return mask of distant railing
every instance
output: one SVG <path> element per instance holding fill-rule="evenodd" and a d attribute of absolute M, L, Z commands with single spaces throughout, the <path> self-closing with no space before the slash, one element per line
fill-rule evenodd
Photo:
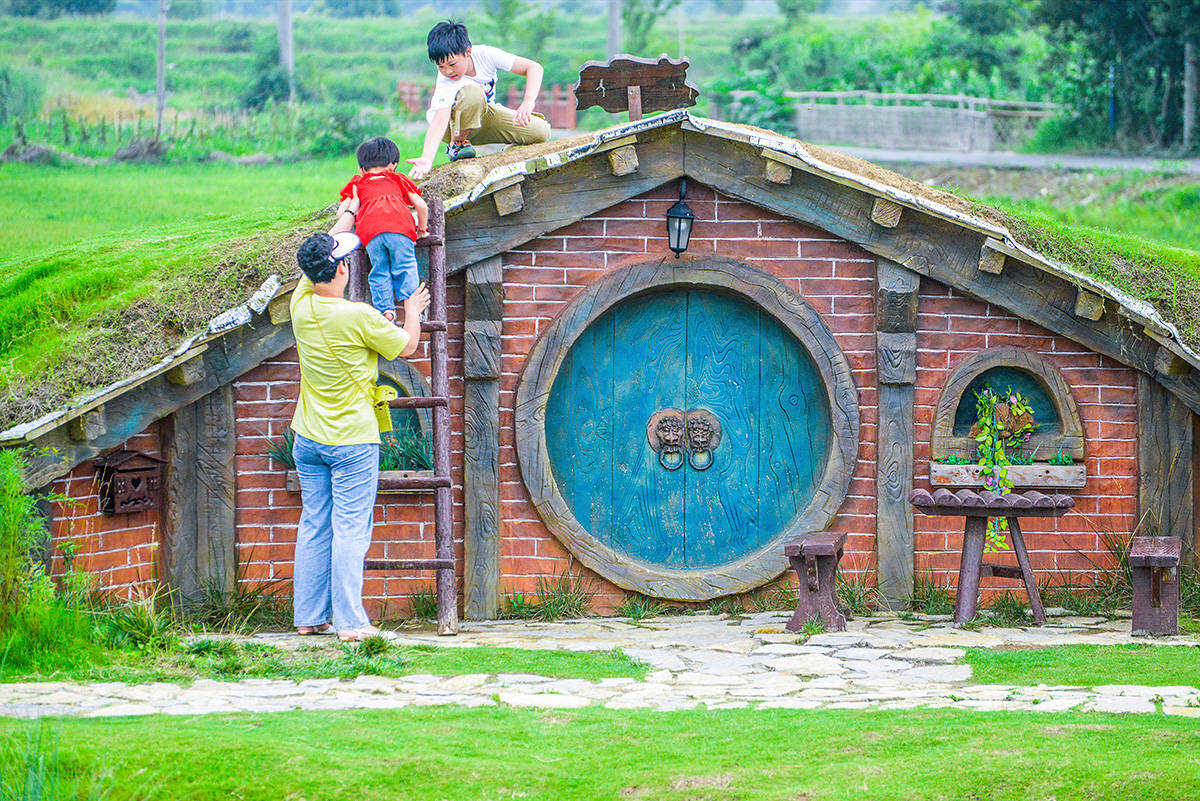
<path fill-rule="evenodd" d="M 546 117 L 552 128 L 565 129 L 575 129 L 577 122 L 576 101 L 571 87 L 556 84 L 549 87 L 544 87 L 539 95 L 534 109 Z M 397 82 L 397 96 L 401 106 L 415 114 L 422 114 L 427 108 L 432 87 L 410 82 Z M 507 107 L 515 109 L 521 102 L 524 90 L 514 85 L 509 87 L 505 103 Z"/>
<path fill-rule="evenodd" d="M 1060 106 L 1048 102 L 1001 100 L 964 95 L 889 93 L 862 91 L 790 91 L 783 94 L 794 102 L 796 135 L 805 141 L 875 147 L 977 151 L 1014 149 L 1029 139 L 1043 120 L 1060 113 Z M 730 91 L 729 118 L 738 119 L 738 108 L 753 91 Z"/>

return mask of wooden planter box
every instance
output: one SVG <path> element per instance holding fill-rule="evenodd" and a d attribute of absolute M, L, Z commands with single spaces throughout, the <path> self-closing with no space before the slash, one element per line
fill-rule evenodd
<path fill-rule="evenodd" d="M 386 479 L 415 478 L 431 479 L 434 474 L 434 470 L 416 470 L 410 471 L 389 470 L 380 472 L 380 479 L 381 483 Z M 297 472 L 289 469 L 286 473 L 286 488 L 288 492 L 300 493 L 300 486 Z M 432 489 L 386 489 L 380 488 L 379 495 L 419 494 L 432 492 Z"/>
<path fill-rule="evenodd" d="M 1044 463 L 1036 463 L 1032 465 L 1012 465 L 1007 468 L 1007 475 L 1014 488 L 1071 489 L 1084 488 L 1086 481 L 1086 470 L 1084 464 L 1064 465 L 1051 465 Z M 960 488 L 985 486 L 981 465 L 954 465 L 931 462 L 929 476 L 932 487 Z"/>

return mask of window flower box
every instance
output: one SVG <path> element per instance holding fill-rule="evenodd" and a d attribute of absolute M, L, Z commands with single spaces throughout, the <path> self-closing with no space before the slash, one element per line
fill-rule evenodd
<path fill-rule="evenodd" d="M 1087 476 L 1085 464 L 1053 465 L 1046 463 L 1036 463 L 1031 465 L 1011 465 L 1007 467 L 1007 476 L 1014 488 L 1031 489 L 1079 489 L 1085 486 Z M 957 465 L 932 462 L 928 477 L 933 488 L 969 488 L 985 486 L 985 477 L 982 466 L 977 464 Z"/>

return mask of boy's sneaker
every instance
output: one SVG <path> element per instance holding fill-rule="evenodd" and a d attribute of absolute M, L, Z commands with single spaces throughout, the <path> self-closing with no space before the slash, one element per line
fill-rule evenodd
<path fill-rule="evenodd" d="M 476 151 L 469 141 L 464 141 L 457 143 L 451 143 L 447 145 L 446 152 L 450 160 L 454 161 L 476 157 Z"/>

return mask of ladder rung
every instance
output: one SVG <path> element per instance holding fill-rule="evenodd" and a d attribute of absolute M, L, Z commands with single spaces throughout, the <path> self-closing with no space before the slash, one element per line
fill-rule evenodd
<path fill-rule="evenodd" d="M 389 408 L 402 409 L 434 408 L 440 406 L 446 406 L 448 402 L 447 398 L 438 396 L 413 396 L 409 397 L 400 397 L 393 400 L 389 401 Z"/>
<path fill-rule="evenodd" d="M 988 576 L 1001 578 L 1018 579 L 1023 577 L 1022 569 L 1018 566 L 993 564 L 983 564 L 981 567 L 981 576 L 987 577 Z"/>
<path fill-rule="evenodd" d="M 418 490 L 433 489 L 452 486 L 450 476 L 435 476 L 418 476 L 394 477 L 381 476 L 378 483 L 379 491 L 385 491 Z"/>
<path fill-rule="evenodd" d="M 443 331 L 447 330 L 447 325 L 445 321 L 431 320 L 426 320 L 421 323 L 421 331 L 425 332 L 438 331 Z"/>
<path fill-rule="evenodd" d="M 415 240 L 415 247 L 431 247 L 444 245 L 442 238 L 428 235 Z"/>
<path fill-rule="evenodd" d="M 364 564 L 364 570 L 386 570 L 390 571 L 432 569 L 453 569 L 455 564 L 453 559 L 433 559 L 365 559 Z"/>

